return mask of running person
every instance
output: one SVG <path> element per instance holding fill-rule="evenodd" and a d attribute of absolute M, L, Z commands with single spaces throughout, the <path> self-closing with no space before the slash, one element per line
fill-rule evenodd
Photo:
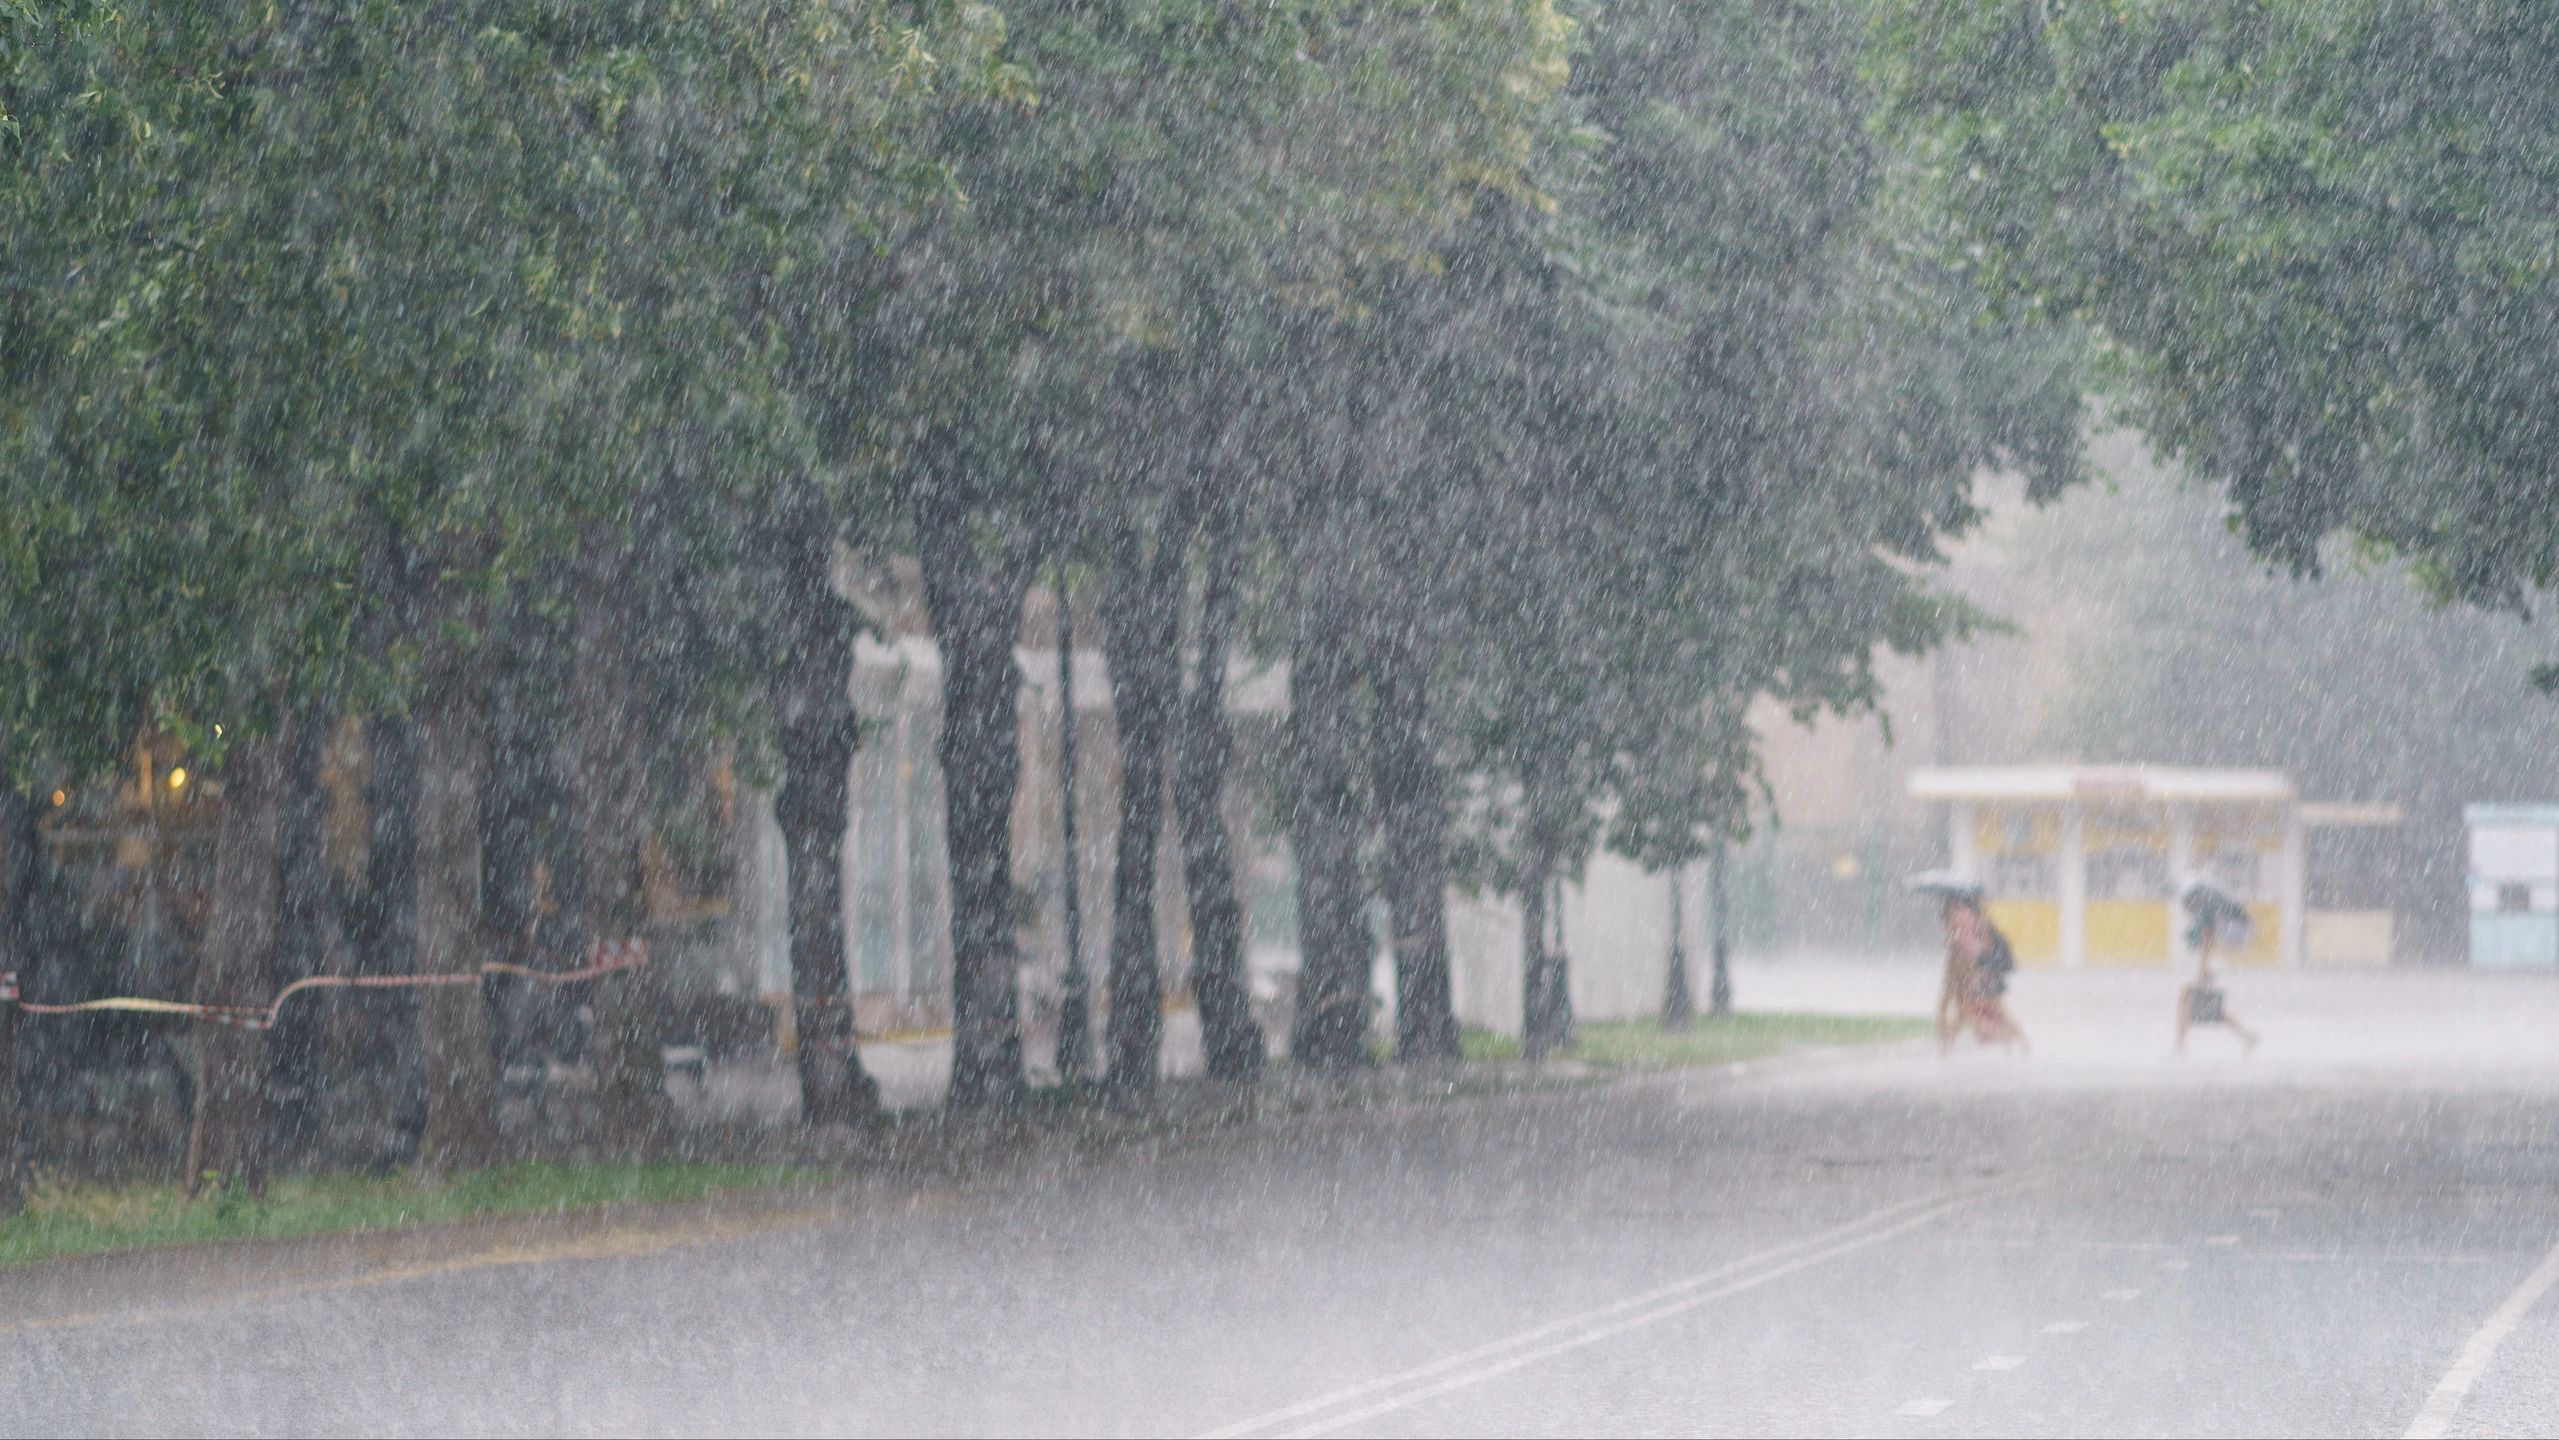
<path fill-rule="evenodd" d="M 2030 1049 L 2023 1030 L 2005 1010 L 2004 991 L 2015 962 L 2010 944 L 1985 915 L 1976 896 L 1948 894 L 1943 908 L 1948 954 L 1936 1019 L 1942 1055 L 1950 1050 L 1955 1039 L 1970 1029 L 1983 1044 L 2001 1044 Z"/>
<path fill-rule="evenodd" d="M 2184 901 L 2196 917 L 2188 938 L 2197 951 L 2198 966 L 2195 978 L 2180 990 L 2177 1005 L 2176 1052 L 2183 1056 L 2189 1030 L 2196 1025 L 2225 1025 L 2243 1040 L 2244 1053 L 2252 1053 L 2259 1039 L 2256 1033 L 2238 1020 L 2227 1008 L 2225 992 L 2217 985 L 2213 965 L 2214 952 L 2223 927 L 2229 925 L 2236 939 L 2245 936 L 2248 918 L 2244 908 L 2217 889 L 2201 882 L 2189 887 Z"/>

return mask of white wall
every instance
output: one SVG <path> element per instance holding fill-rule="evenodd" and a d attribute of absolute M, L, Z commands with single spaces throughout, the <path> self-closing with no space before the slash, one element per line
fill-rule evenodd
<path fill-rule="evenodd" d="M 1647 874 L 1631 862 L 1604 853 L 1593 860 L 1583 883 L 1564 888 L 1565 948 L 1571 959 L 1571 987 L 1576 1018 L 1589 1021 L 1621 1020 L 1658 1015 L 1664 997 L 1670 930 L 1670 878 Z M 1516 1036 L 1522 1028 L 1521 915 L 1516 900 L 1451 892 L 1450 921 L 1454 999 L 1461 1024 Z M 1692 866 L 1684 878 L 1684 939 L 1694 996 L 1705 1004 L 1708 967 L 1704 865 Z"/>

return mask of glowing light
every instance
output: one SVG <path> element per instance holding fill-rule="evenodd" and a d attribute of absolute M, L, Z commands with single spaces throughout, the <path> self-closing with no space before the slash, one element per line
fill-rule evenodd
<path fill-rule="evenodd" d="M 57 789 L 52 795 L 52 804 L 57 807 L 61 807 L 67 803 L 67 791 Z"/>
<path fill-rule="evenodd" d="M 184 767 L 172 768 L 169 778 L 169 786 L 173 791 L 181 788 L 186 784 L 188 776 Z"/>

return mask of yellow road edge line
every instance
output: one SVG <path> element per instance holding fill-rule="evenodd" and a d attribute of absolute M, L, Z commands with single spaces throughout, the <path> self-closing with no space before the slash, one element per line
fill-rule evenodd
<path fill-rule="evenodd" d="M 681 1226 L 626 1227 L 553 1241 L 503 1244 L 448 1259 L 392 1266 L 351 1275 L 248 1290 L 228 1291 L 137 1311 L 93 1311 L 0 1325 L 0 1336 L 108 1324 L 146 1324 L 223 1306 L 315 1294 L 352 1291 L 486 1269 L 570 1261 L 648 1257 L 677 1249 L 794 1230 L 818 1228 L 832 1221 L 858 1218 L 858 1212 L 810 1207 L 743 1219 L 713 1219 Z M 935 1190 L 909 1196 L 899 1209 L 907 1213 L 942 1214 L 957 1197 L 957 1191 Z"/>

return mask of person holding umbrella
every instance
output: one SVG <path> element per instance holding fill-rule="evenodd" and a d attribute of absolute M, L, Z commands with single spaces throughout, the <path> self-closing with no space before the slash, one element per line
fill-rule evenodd
<path fill-rule="evenodd" d="M 2022 1029 L 2005 1010 L 2004 997 L 2008 975 L 2015 967 L 2013 948 L 1983 911 L 1980 882 L 1943 870 L 1913 876 L 1908 883 L 1913 891 L 1940 897 L 1947 942 L 1946 968 L 1936 1015 L 1941 1054 L 1949 1052 L 1956 1038 L 1970 1029 L 1982 1043 L 2030 1048 Z"/>
<path fill-rule="evenodd" d="M 2200 876 L 2188 881 L 2180 890 L 2180 901 L 2192 917 L 2187 939 L 2197 953 L 2198 968 L 2194 980 L 2180 990 L 2177 1010 L 2176 1051 L 2184 1055 L 2188 1031 L 2195 1025 L 2224 1025 L 2242 1038 L 2245 1053 L 2253 1052 L 2259 1037 L 2228 1010 L 2225 993 L 2217 984 L 2212 963 L 2217 942 L 2225 938 L 2235 945 L 2246 943 L 2252 921 L 2243 902 Z"/>

